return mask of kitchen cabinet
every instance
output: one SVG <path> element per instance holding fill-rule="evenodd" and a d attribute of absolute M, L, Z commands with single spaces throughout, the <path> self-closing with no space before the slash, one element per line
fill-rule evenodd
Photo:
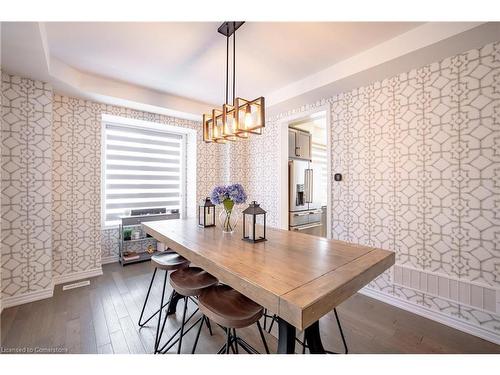
<path fill-rule="evenodd" d="M 289 135 L 288 139 L 289 143 L 289 156 L 290 158 L 307 160 L 311 160 L 311 156 L 312 138 L 311 133 L 295 129 L 289 129 Z"/>

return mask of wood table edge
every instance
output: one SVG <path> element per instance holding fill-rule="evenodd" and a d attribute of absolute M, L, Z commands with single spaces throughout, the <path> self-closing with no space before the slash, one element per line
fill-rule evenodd
<path fill-rule="evenodd" d="M 279 305 L 279 297 L 270 292 L 265 291 L 255 285 L 250 281 L 232 273 L 230 270 L 223 268 L 215 264 L 210 260 L 189 249 L 159 232 L 147 224 L 153 224 L 156 222 L 142 223 L 146 233 L 152 236 L 159 241 L 164 243 L 174 251 L 188 260 L 192 263 L 200 267 L 214 276 L 221 282 L 228 284 L 236 290 L 269 310 L 273 313 L 278 313 Z M 257 292 L 251 289 L 251 286 L 261 289 Z M 247 285 L 242 284 L 239 280 L 243 280 Z"/>
<path fill-rule="evenodd" d="M 342 302 L 353 295 L 363 287 L 368 284 L 375 278 L 395 264 L 395 252 L 379 249 L 373 249 L 372 251 L 357 258 L 351 262 L 342 266 L 323 275 L 298 288 L 284 294 L 280 298 L 278 315 L 285 320 L 299 329 L 303 330 L 318 320 L 324 315 L 332 310 Z M 340 273 L 362 262 L 368 257 L 375 254 L 381 256 L 369 269 L 361 273 L 357 273 L 334 289 L 321 295 L 302 306 L 298 306 L 294 301 L 294 297 L 303 293 L 308 293 L 308 289 L 314 288 L 325 282 L 332 281 L 339 276 Z"/>

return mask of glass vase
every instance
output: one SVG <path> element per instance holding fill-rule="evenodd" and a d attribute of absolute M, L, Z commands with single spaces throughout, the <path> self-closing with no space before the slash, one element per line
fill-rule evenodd
<path fill-rule="evenodd" d="M 221 226 L 224 233 L 233 233 L 236 228 L 237 225 L 239 220 L 239 213 L 232 210 L 226 210 L 224 209 L 220 211 L 219 216 L 219 222 Z"/>

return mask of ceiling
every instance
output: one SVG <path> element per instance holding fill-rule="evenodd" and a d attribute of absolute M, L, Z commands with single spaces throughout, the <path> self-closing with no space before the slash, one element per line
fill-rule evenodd
<path fill-rule="evenodd" d="M 220 103 L 224 101 L 225 79 L 225 37 L 217 32 L 219 23 L 200 22 L 164 23 L 84 23 L 64 22 L 60 23 L 45 23 L 48 47 L 52 57 L 82 71 L 207 103 Z M 247 22 L 236 32 L 237 95 L 248 98 L 266 95 L 292 82 L 296 81 L 361 52 L 416 27 L 418 23 L 389 22 L 371 23 L 332 22 L 320 23 L 303 23 Z"/>
<path fill-rule="evenodd" d="M 199 121 L 202 114 L 224 103 L 226 38 L 217 32 L 219 22 L 163 22 L 159 23 L 105 22 L 1 22 L 1 61 L 3 71 L 50 83 L 56 92 L 109 104 Z M 341 90 L 346 90 L 407 70 L 497 39 L 500 23 L 464 22 L 438 22 L 416 23 L 394 22 L 247 22 L 236 32 L 236 95 L 245 98 L 266 97 L 266 113 L 278 113 L 325 97 Z"/>

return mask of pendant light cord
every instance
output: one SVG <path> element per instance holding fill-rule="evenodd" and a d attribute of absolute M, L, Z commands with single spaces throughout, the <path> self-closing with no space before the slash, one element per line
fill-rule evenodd
<path fill-rule="evenodd" d="M 235 43 L 236 29 L 233 34 L 233 92 L 232 90 L 233 98 L 233 107 L 236 103 L 235 102 L 235 60 L 236 56 L 235 51 Z M 233 21 L 233 27 L 235 30 L 236 25 L 235 21 L 234 23 Z"/>
<path fill-rule="evenodd" d="M 229 76 L 228 72 L 229 66 L 229 23 L 227 26 L 226 46 L 226 86 L 225 101 L 227 105 L 228 103 L 228 80 Z"/>

